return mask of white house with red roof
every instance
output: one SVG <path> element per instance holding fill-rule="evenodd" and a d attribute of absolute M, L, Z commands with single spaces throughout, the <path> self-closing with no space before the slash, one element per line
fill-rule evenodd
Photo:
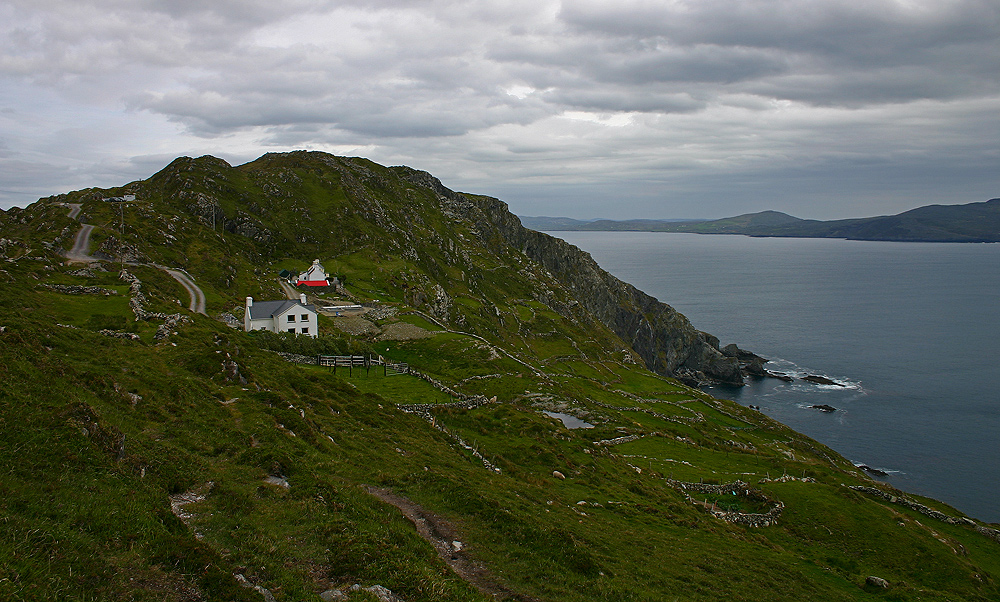
<path fill-rule="evenodd" d="M 246 306 L 244 322 L 244 331 L 267 330 L 274 332 L 288 332 L 316 337 L 318 333 L 318 321 L 315 306 L 307 303 L 305 294 L 301 294 L 298 300 L 260 301 L 255 302 L 252 297 L 246 297 Z"/>
<path fill-rule="evenodd" d="M 299 275 L 296 282 L 296 286 L 302 285 L 315 287 L 320 286 L 326 287 L 330 285 L 329 279 L 322 265 L 317 258 L 307 271 Z"/>

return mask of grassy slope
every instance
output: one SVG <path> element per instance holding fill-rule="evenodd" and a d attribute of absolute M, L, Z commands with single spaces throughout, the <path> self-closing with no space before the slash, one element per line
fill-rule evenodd
<path fill-rule="evenodd" d="M 456 524 L 472 554 L 509 588 L 544 600 L 718 600 L 996 599 L 1000 594 L 993 576 L 1000 573 L 998 545 L 964 526 L 948 525 L 852 491 L 843 485 L 871 483 L 837 454 L 749 409 L 714 399 L 621 361 L 620 343 L 593 323 L 569 321 L 533 298 L 516 257 L 489 256 L 466 244 L 470 258 L 433 256 L 435 242 L 406 257 L 344 248 L 331 263 L 361 290 L 403 303 L 432 280 L 424 262 L 439 262 L 438 271 L 459 270 L 451 317 L 545 373 L 543 377 L 471 337 L 446 332 L 421 340 L 379 343 L 378 351 L 413 366 L 464 393 L 497 396 L 499 402 L 471 410 L 441 408 L 435 420 L 479 450 L 503 471 L 498 475 L 425 420 L 396 410 L 395 403 L 446 402 L 448 397 L 415 377 L 337 372 L 286 363 L 245 335 L 199 315 L 165 343 L 152 341 L 153 324 L 135 323 L 122 298 L 66 296 L 37 286 L 40 282 L 121 287 L 114 272 L 76 277 L 56 261 L 23 260 L 3 265 L 0 305 L 0 457 L 0 514 L 4 522 L 0 560 L 0 599 L 261 599 L 257 593 L 236 586 L 235 572 L 271 590 L 279 600 L 310 600 L 329 586 L 382 583 L 406 600 L 481 600 L 483 596 L 451 573 L 396 510 L 363 493 L 360 484 L 388 486 Z M 210 296 L 210 313 L 233 306 L 246 293 L 265 295 L 274 287 L 268 262 L 294 251 L 294 244 L 278 241 L 261 250 L 241 236 L 213 231 L 186 218 L 175 220 L 174 245 L 143 248 L 186 266 Z M 753 530 L 716 520 L 667 485 L 665 478 L 709 482 L 748 481 L 785 474 L 814 477 L 816 482 L 766 483 L 759 489 L 787 506 L 776 525 Z M 41 246 L 71 225 L 60 208 L 41 204 L 26 224 L 4 224 L 4 236 L 28 240 L 35 256 L 55 257 Z M 179 285 L 157 269 L 135 268 L 156 311 L 178 311 Z M 532 405 L 546 400 L 587 416 L 595 429 L 568 430 Z M 117 316 L 142 337 L 137 343 L 96 335 L 94 315 Z M 207 498 L 185 508 L 193 517 L 187 526 L 170 512 L 168 495 L 201 490 Z M 458 229 L 441 232 L 429 204 L 425 236 L 470 235 Z M 884 593 L 863 588 L 866 575 L 880 575 L 894 584 Z M 145 219 L 170 219 L 170 205 L 153 200 Z M 610 448 L 592 442 L 632 433 L 646 437 Z M 247 383 L 227 379 L 221 362 L 234 359 Z M 114 217 L 94 202 L 85 206 L 94 224 Z M 263 481 L 270 474 L 288 478 L 288 490 Z M 358 234 L 374 236 L 378 230 L 359 217 Z M 500 273 L 508 295 L 485 273 Z"/>

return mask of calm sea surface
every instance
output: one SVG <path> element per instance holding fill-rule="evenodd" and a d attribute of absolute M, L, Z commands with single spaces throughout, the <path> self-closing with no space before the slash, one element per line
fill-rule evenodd
<path fill-rule="evenodd" d="M 979 519 L 1000 523 L 1000 244 L 947 244 L 867 242 L 824 239 L 753 238 L 740 236 L 619 232 L 555 232 L 551 233 L 587 251 L 605 269 L 684 313 L 696 327 L 772 360 L 767 369 L 795 375 L 819 374 L 848 385 L 844 388 L 765 379 L 743 388 L 713 388 L 712 394 L 759 406 L 765 413 L 839 451 L 849 459 L 888 471 L 884 480 L 901 489 L 938 498 Z M 827 414 L 807 406 L 826 403 L 839 409 Z"/>

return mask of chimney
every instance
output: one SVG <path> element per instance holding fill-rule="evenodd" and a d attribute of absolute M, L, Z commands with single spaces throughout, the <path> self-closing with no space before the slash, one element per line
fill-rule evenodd
<path fill-rule="evenodd" d="M 307 303 L 306 295 L 305 293 L 301 293 L 300 296 L 300 301 L 302 305 L 306 305 Z"/>
<path fill-rule="evenodd" d="M 251 296 L 247 296 L 246 299 L 246 307 L 248 308 L 252 306 L 253 304 L 253 299 Z"/>

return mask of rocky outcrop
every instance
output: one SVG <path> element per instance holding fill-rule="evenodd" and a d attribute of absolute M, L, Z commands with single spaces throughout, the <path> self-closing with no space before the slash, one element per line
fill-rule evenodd
<path fill-rule="evenodd" d="M 759 377 L 769 376 L 770 374 L 764 368 L 764 364 L 770 361 L 751 352 L 740 349 L 734 342 L 720 349 L 721 353 L 727 357 L 736 358 L 744 375 Z"/>
<path fill-rule="evenodd" d="M 460 194 L 448 189 L 430 174 L 404 167 L 392 168 L 400 176 L 418 185 L 432 189 L 438 196 L 445 214 L 470 221 L 479 234 L 482 244 L 496 253 L 502 253 L 512 247 L 543 266 L 553 278 L 568 289 L 580 305 L 629 344 L 649 369 L 661 374 L 677 377 L 692 384 L 708 381 L 744 384 L 739 358 L 725 356 L 719 349 L 718 339 L 695 329 L 687 318 L 669 306 L 601 269 L 589 254 L 562 240 L 549 235 L 524 228 L 517 217 L 510 213 L 505 203 L 495 198 Z"/>

